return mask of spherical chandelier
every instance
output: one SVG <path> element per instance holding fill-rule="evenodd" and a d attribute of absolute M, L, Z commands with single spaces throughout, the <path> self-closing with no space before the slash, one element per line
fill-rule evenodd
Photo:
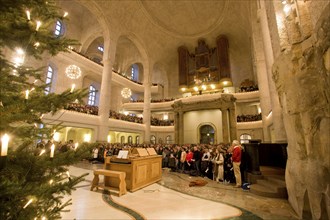
<path fill-rule="evenodd" d="M 129 98 L 132 94 L 131 89 L 127 88 L 123 88 L 121 92 L 122 97 L 125 98 Z"/>
<path fill-rule="evenodd" d="M 71 65 L 67 67 L 65 71 L 67 77 L 71 79 L 78 79 L 81 75 L 81 70 L 78 66 L 74 65 Z"/>

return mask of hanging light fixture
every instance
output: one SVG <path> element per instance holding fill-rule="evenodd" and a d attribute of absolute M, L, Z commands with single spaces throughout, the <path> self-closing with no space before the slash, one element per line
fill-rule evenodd
<path fill-rule="evenodd" d="M 71 79 L 78 79 L 81 75 L 81 70 L 78 66 L 74 65 L 71 65 L 67 67 L 65 71 L 67 77 Z"/>
<path fill-rule="evenodd" d="M 132 94 L 131 89 L 127 88 L 123 88 L 121 92 L 122 97 L 125 98 L 129 98 Z"/>

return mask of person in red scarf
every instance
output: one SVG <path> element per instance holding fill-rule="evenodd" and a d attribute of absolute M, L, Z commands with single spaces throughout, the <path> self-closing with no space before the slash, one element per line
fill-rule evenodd
<path fill-rule="evenodd" d="M 232 153 L 232 158 L 234 173 L 236 181 L 236 186 L 233 187 L 240 188 L 242 184 L 241 180 L 241 176 L 240 167 L 241 161 L 242 149 L 240 145 L 239 141 L 235 140 L 232 143 L 233 150 Z"/>

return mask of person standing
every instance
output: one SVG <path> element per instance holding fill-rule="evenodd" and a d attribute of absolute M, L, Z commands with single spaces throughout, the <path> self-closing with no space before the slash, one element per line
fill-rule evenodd
<path fill-rule="evenodd" d="M 242 151 L 241 148 L 239 141 L 235 140 L 232 143 L 233 151 L 232 158 L 234 173 L 236 181 L 236 188 L 240 188 L 242 184 L 241 179 L 241 175 L 240 168 Z"/>

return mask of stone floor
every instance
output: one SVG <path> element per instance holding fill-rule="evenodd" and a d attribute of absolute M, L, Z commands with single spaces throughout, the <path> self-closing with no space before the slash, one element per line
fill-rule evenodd
<path fill-rule="evenodd" d="M 72 195 L 65 198 L 66 200 L 71 198 L 73 204 L 69 207 L 70 211 L 63 213 L 62 219 L 154 219 L 231 219 L 284 219 L 296 219 L 296 218 L 287 200 L 261 197 L 250 193 L 241 189 L 233 188 L 233 185 L 227 185 L 204 178 L 198 177 L 192 177 L 186 174 L 171 172 L 164 168 L 162 180 L 133 193 L 129 192 L 125 195 L 119 197 L 100 190 L 95 192 L 90 191 L 90 185 L 93 177 L 92 170 L 103 167 L 103 164 L 91 164 L 87 162 L 82 162 L 70 168 L 70 174 L 74 176 L 80 175 L 84 173 L 88 173 L 84 181 L 80 183 Z M 208 181 L 207 185 L 200 187 L 189 187 L 189 182 L 198 179 L 202 179 Z"/>

